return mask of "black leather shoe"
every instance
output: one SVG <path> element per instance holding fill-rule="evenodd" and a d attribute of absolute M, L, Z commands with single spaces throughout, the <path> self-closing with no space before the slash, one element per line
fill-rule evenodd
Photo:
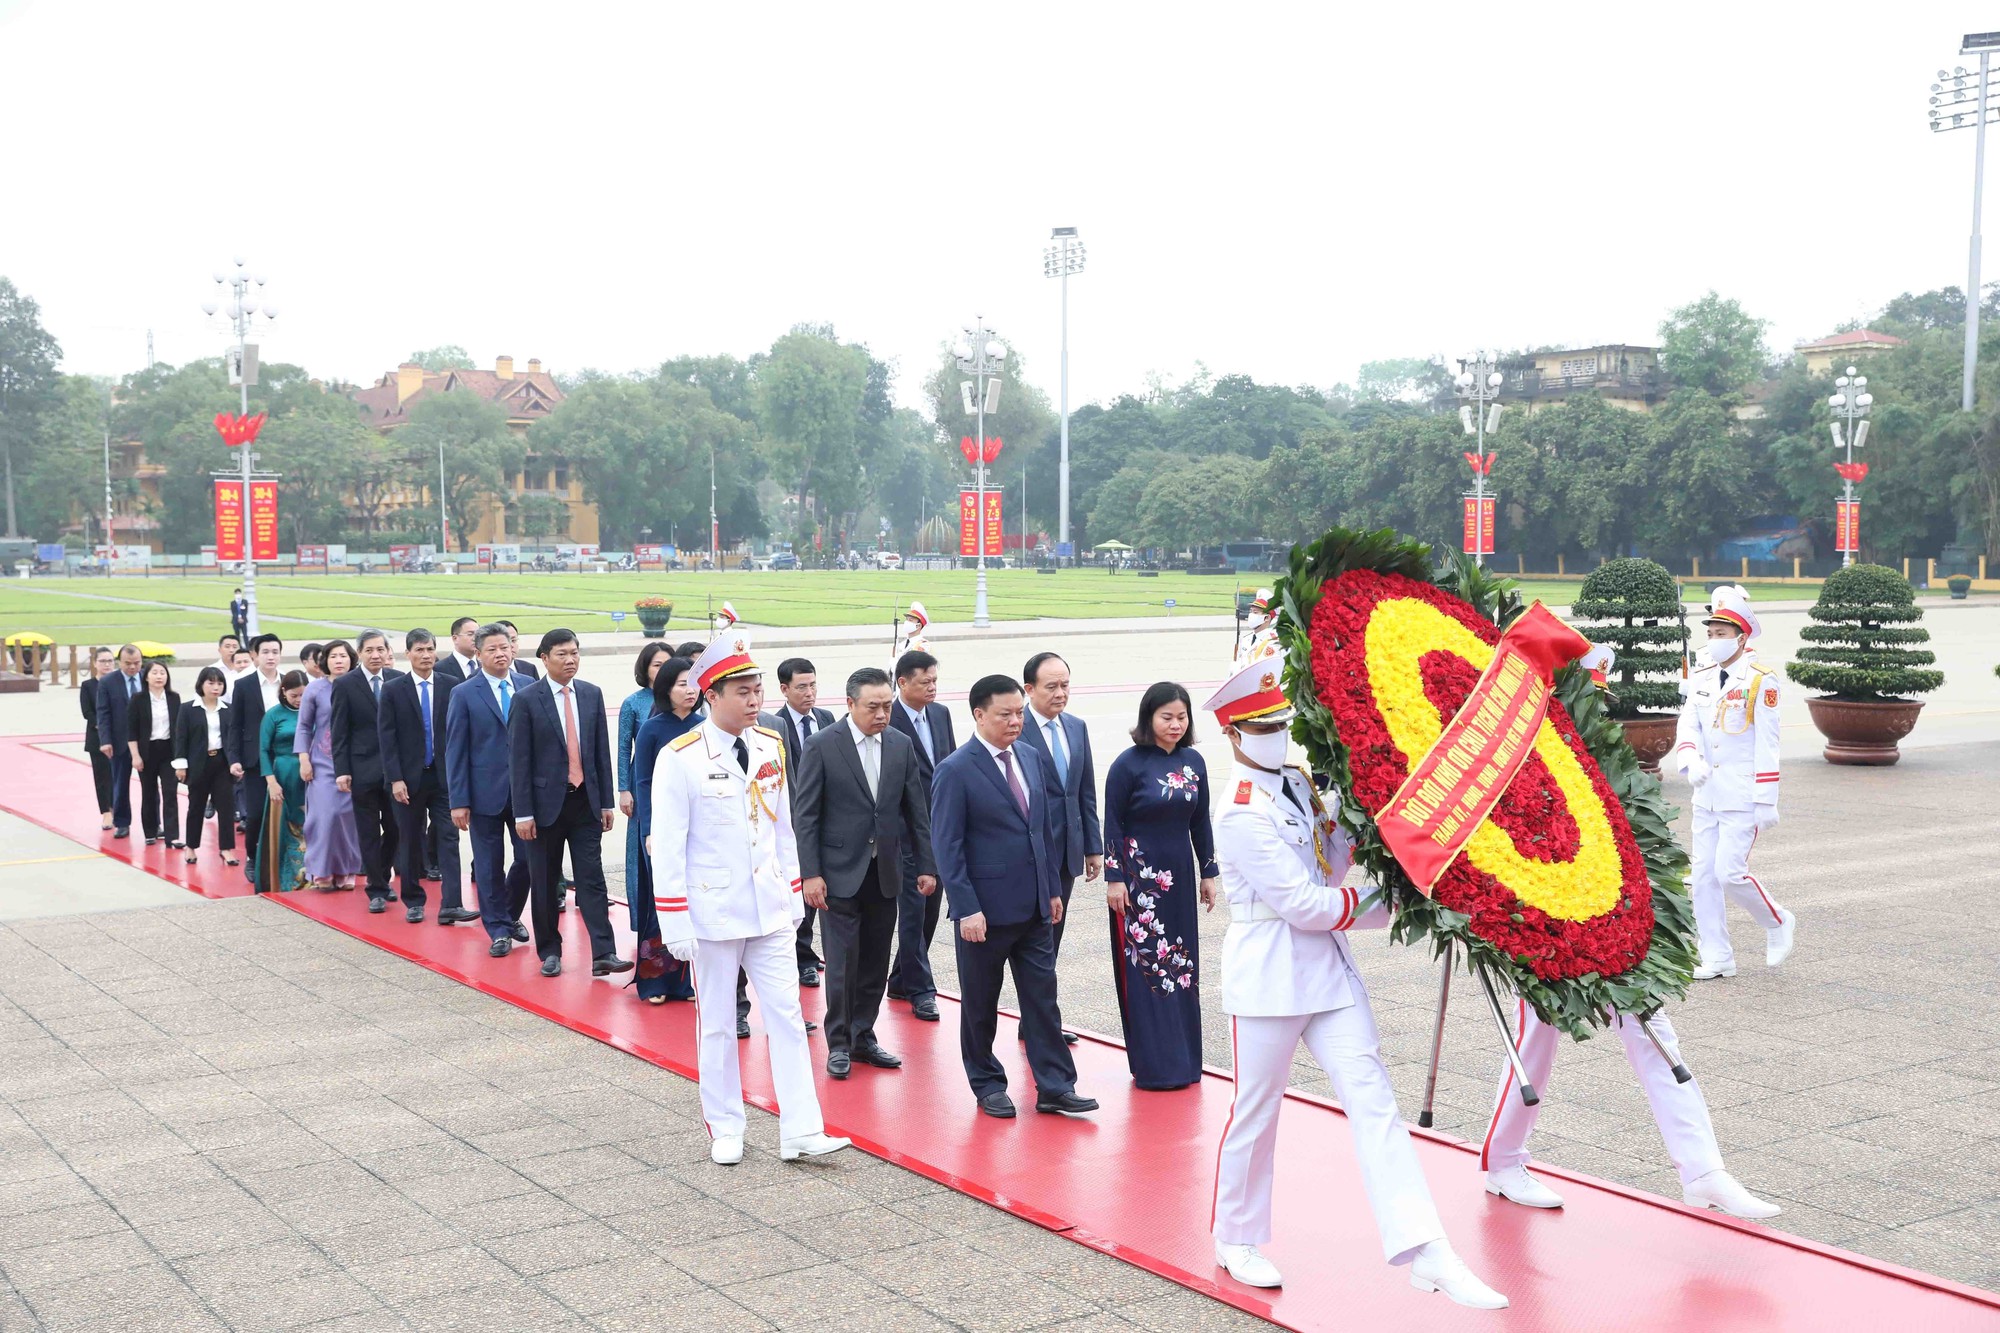
<path fill-rule="evenodd" d="M 1067 1030 L 1063 1030 L 1062 1035 L 1064 1042 L 1068 1045 L 1074 1046 L 1078 1043 L 1079 1039 L 1076 1033 Z"/>
<path fill-rule="evenodd" d="M 504 936 L 493 940 L 489 943 L 489 956 L 495 958 L 502 958 L 507 956 L 511 953 L 514 941 L 509 937 Z"/>
<path fill-rule="evenodd" d="M 908 996 L 905 992 L 893 990 L 887 990 L 885 993 L 885 998 L 891 1000 L 908 1000 Z"/>
<path fill-rule="evenodd" d="M 804 1020 L 804 1030 L 809 1033 L 818 1030 L 819 1026 L 814 1020 Z"/>
<path fill-rule="evenodd" d="M 370 914 L 380 914 L 386 912 L 387 902 L 385 897 L 369 896 L 367 910 Z"/>
<path fill-rule="evenodd" d="M 994 1118 L 1015 1118 L 1017 1113 L 1015 1105 L 1005 1091 L 989 1093 L 979 1099 L 979 1108 L 984 1114 Z"/>
<path fill-rule="evenodd" d="M 750 1024 L 746 1018 L 738 1018 L 736 1026 L 736 1034 L 739 1039 L 747 1039 L 751 1034 Z"/>
<path fill-rule="evenodd" d="M 128 826 L 119 826 L 112 829 L 112 837 L 115 839 L 125 839 L 129 837 L 130 830 Z"/>
<path fill-rule="evenodd" d="M 800 968 L 799 977 L 800 986 L 808 988 L 818 988 L 820 984 L 820 973 L 817 966 L 809 964 Z"/>
<path fill-rule="evenodd" d="M 516 921 L 512 926 L 512 938 L 517 942 L 526 943 L 531 938 L 527 924 Z"/>
<path fill-rule="evenodd" d="M 424 922 L 427 913 L 423 906 L 411 906 L 406 909 L 406 921 L 412 924 L 418 924 Z"/>
<path fill-rule="evenodd" d="M 1037 1113 L 1054 1114 L 1078 1117 L 1097 1111 L 1100 1104 L 1094 1099 L 1079 1096 L 1073 1092 L 1056 1095 L 1038 1094 L 1036 1107 Z"/>
<path fill-rule="evenodd" d="M 848 1052 L 835 1050 L 829 1053 L 826 1064 L 827 1073 L 833 1079 L 844 1080 L 849 1077 L 851 1069 L 851 1060 Z"/>
<path fill-rule="evenodd" d="M 886 1050 L 877 1043 L 855 1049 L 852 1053 L 852 1060 L 878 1068 L 895 1069 L 903 1066 L 901 1058 Z"/>
<path fill-rule="evenodd" d="M 921 1021 L 932 1022 L 940 1022 L 940 1016 L 934 999 L 927 998 L 913 1002 L 912 1007 L 913 1016 Z"/>
<path fill-rule="evenodd" d="M 613 973 L 620 973 L 632 970 L 634 965 L 632 961 L 614 955 L 593 959 L 592 976 L 603 976 Z"/>
<path fill-rule="evenodd" d="M 440 882 L 442 877 L 439 868 L 435 866 L 429 866 L 424 869 L 422 876 L 423 879 L 435 882 Z"/>
<path fill-rule="evenodd" d="M 540 971 L 541 975 L 546 978 L 552 978 L 559 975 L 562 969 L 562 963 L 559 956 L 552 956 L 542 960 Z"/>
<path fill-rule="evenodd" d="M 480 920 L 480 915 L 479 911 L 463 908 L 455 909 L 445 908 L 440 910 L 437 920 L 440 925 L 450 925 Z"/>

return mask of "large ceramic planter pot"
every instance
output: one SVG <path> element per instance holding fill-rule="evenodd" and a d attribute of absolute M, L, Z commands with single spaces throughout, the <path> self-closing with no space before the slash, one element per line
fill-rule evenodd
<path fill-rule="evenodd" d="M 1620 720 L 1627 741 L 1637 756 L 1643 771 L 1658 776 L 1661 761 L 1672 748 L 1679 720 L 1675 714 L 1646 715 Z"/>
<path fill-rule="evenodd" d="M 637 612 L 645 637 L 652 639 L 664 638 L 671 613 L 671 606 L 662 608 L 638 608 Z"/>
<path fill-rule="evenodd" d="M 1900 760 L 1898 741 L 1912 731 L 1924 702 L 1901 700 L 1870 702 L 1847 701 L 1831 697 L 1808 697 L 1807 704 L 1816 728 L 1828 739 L 1823 754 L 1829 763 L 1840 765 L 1889 766 Z"/>

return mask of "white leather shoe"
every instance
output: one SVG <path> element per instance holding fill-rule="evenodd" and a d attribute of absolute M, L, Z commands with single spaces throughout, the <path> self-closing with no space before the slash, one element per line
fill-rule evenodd
<path fill-rule="evenodd" d="M 744 1139 L 740 1136 L 718 1136 L 712 1140 L 710 1156 L 713 1163 L 724 1165 L 733 1165 L 741 1162 L 744 1150 Z"/>
<path fill-rule="evenodd" d="M 803 1156 L 818 1156 L 832 1153 L 850 1147 L 851 1139 L 829 1136 L 823 1132 L 780 1141 L 780 1160 L 788 1161 L 795 1160 Z"/>
<path fill-rule="evenodd" d="M 1693 1206 L 1716 1209 L 1745 1220 L 1764 1220 L 1777 1216 L 1783 1211 L 1780 1206 L 1760 1199 L 1751 1194 L 1725 1170 L 1715 1170 L 1684 1187 L 1684 1201 Z"/>
<path fill-rule="evenodd" d="M 1445 1239 L 1428 1242 L 1420 1248 L 1411 1265 L 1411 1285 L 1422 1292 L 1443 1291 L 1455 1304 L 1476 1309 L 1503 1309 L 1509 1306 L 1508 1298 L 1489 1287 L 1471 1273 Z"/>
<path fill-rule="evenodd" d="M 1563 1206 L 1563 1198 L 1531 1174 L 1525 1167 L 1516 1166 L 1488 1172 L 1485 1183 L 1486 1192 L 1527 1207 L 1545 1209 L 1555 1209 Z"/>
<path fill-rule="evenodd" d="M 1691 975 L 1697 980 L 1714 979 L 1720 977 L 1734 977 L 1738 972 L 1733 959 L 1720 962 L 1713 961 L 1704 955 Z"/>
<path fill-rule="evenodd" d="M 1245 1285 L 1262 1288 L 1275 1288 L 1283 1285 L 1279 1270 L 1253 1245 L 1217 1243 L 1215 1247 L 1216 1264 L 1227 1269 L 1231 1277 Z"/>
<path fill-rule="evenodd" d="M 1790 910 L 1780 908 L 1780 925 L 1767 931 L 1767 966 L 1775 968 L 1785 963 L 1794 948 L 1796 920 L 1795 916 Z"/>

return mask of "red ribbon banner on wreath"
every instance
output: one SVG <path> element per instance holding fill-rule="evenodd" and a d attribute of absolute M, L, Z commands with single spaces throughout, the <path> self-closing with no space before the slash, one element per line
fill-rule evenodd
<path fill-rule="evenodd" d="M 1589 641 L 1537 602 L 1505 631 L 1485 672 L 1435 743 L 1376 818 L 1383 840 L 1416 886 L 1427 895 L 1495 807 L 1533 751 L 1536 736 L 1546 716 L 1555 674 L 1563 665 L 1591 650 Z"/>

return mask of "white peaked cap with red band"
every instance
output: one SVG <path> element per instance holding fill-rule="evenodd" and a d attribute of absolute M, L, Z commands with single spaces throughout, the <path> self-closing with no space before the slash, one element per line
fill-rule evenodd
<path fill-rule="evenodd" d="M 729 601 L 724 601 L 714 616 L 714 630 L 719 633 L 730 628 L 738 622 L 739 618 L 732 605 Z"/>
<path fill-rule="evenodd" d="M 734 676 L 762 672 L 751 656 L 751 644 L 749 634 L 739 627 L 725 627 L 710 643 L 693 665 L 698 690 L 704 692 L 719 682 Z"/>
<path fill-rule="evenodd" d="M 1242 721 L 1289 722 L 1296 712 L 1283 691 L 1281 680 L 1282 660 L 1276 657 L 1264 657 L 1250 662 L 1238 669 L 1202 706 L 1213 713 L 1219 725 L 1226 726 Z"/>
<path fill-rule="evenodd" d="M 1250 608 L 1255 613 L 1262 615 L 1269 611 L 1273 591 L 1269 588 L 1260 588 L 1256 592 Z"/>
<path fill-rule="evenodd" d="M 908 610 L 905 614 L 905 619 L 913 623 L 916 629 L 920 630 L 927 627 L 928 623 L 927 614 L 921 602 L 913 600 Z"/>
<path fill-rule="evenodd" d="M 1749 591 L 1740 585 L 1721 585 L 1713 591 L 1708 613 L 1704 618 L 1704 623 L 1721 623 L 1735 626 L 1749 643 L 1761 636 L 1761 622 L 1752 608 Z"/>

